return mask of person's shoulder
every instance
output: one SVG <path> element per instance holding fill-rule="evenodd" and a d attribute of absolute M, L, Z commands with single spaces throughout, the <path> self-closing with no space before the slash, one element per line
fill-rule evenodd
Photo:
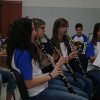
<path fill-rule="evenodd" d="M 25 50 L 21 50 L 17 48 L 17 50 L 16 48 L 14 53 L 17 57 L 18 56 L 20 55 L 20 57 L 25 58 L 23 59 L 28 58 L 30 57 L 30 53 L 29 52 Z"/>
<path fill-rule="evenodd" d="M 88 37 L 84 34 L 81 35 L 87 38 Z"/>
<path fill-rule="evenodd" d="M 76 34 L 72 36 L 72 39 L 74 39 L 76 35 Z"/>
<path fill-rule="evenodd" d="M 91 41 L 89 42 L 87 47 L 93 47 L 93 42 Z"/>
<path fill-rule="evenodd" d="M 87 42 L 88 41 L 88 37 L 84 34 L 82 34 L 82 36 L 84 40 L 84 42 Z"/>
<path fill-rule="evenodd" d="M 93 42 L 91 41 L 87 44 L 89 45 L 93 45 Z"/>

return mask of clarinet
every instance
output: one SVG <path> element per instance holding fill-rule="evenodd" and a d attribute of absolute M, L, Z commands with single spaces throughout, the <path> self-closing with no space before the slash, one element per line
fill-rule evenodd
<path fill-rule="evenodd" d="M 51 55 L 50 55 L 46 52 L 41 44 L 37 39 L 34 44 L 36 45 L 36 48 L 37 46 L 48 59 L 50 61 L 51 61 L 53 67 L 55 67 L 55 64 L 53 63 L 52 62 L 49 58 Z M 64 75 L 59 75 L 59 76 L 64 83 L 70 93 L 76 94 L 76 90 L 75 92 L 74 90 L 70 85 L 70 84 L 66 79 Z"/>
<path fill-rule="evenodd" d="M 69 41 L 70 48 L 72 49 L 73 44 L 74 42 L 67 32 L 65 32 L 65 35 Z M 83 75 L 85 73 L 82 66 L 80 59 L 78 55 L 78 52 L 77 54 L 76 61 L 77 61 L 82 72 Z"/>
<path fill-rule="evenodd" d="M 64 62 L 64 64 L 68 70 L 71 74 L 74 80 L 76 81 L 78 79 L 75 72 L 73 70 L 70 65 L 66 62 L 65 64 Z M 60 50 L 57 49 L 49 38 L 44 34 L 45 39 L 51 44 L 52 49 L 55 49 L 58 55 L 61 56 L 62 55 L 60 51 Z"/>

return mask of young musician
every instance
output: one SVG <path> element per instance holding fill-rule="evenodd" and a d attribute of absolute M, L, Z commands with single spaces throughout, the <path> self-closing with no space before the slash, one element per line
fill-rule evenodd
<path fill-rule="evenodd" d="M 39 18 L 33 18 L 32 21 L 33 22 L 38 35 L 39 34 L 39 35 L 42 34 L 41 37 L 43 37 L 44 34 L 45 33 L 45 22 L 42 19 L 39 19 Z M 60 89 L 60 90 L 63 90 L 66 91 L 65 85 L 64 82 L 62 82 L 62 80 L 54 80 L 57 79 L 58 77 L 52 80 L 52 82 L 51 81 L 49 81 L 49 87 L 58 90 Z M 43 60 L 45 64 L 42 63 L 42 66 L 46 68 L 42 68 L 42 70 L 43 72 L 49 72 L 53 70 L 53 67 L 52 66 L 49 66 L 49 67 L 45 67 L 46 66 L 50 65 L 50 62 L 48 63 L 46 62 L 47 58 L 45 59 L 45 61 Z M 74 84 L 76 83 L 74 82 L 72 77 L 67 77 L 68 81 L 70 82 L 70 81 L 73 81 Z M 79 93 L 79 88 L 77 88 L 78 87 L 72 86 L 74 89 L 78 90 Z M 80 85 L 80 82 L 81 80 L 79 79 L 76 84 L 79 84 Z M 82 86 L 80 86 L 83 89 L 84 86 L 84 83 L 82 84 Z M 56 55 L 54 54 L 54 56 L 53 57 L 55 58 Z M 56 81 L 57 84 L 55 84 L 55 81 Z M 52 84 L 52 83 L 54 83 Z M 40 40 L 40 39 L 39 39 Z M 44 45 L 44 44 L 43 44 Z M 46 44 L 45 44 L 46 45 Z M 45 46 L 44 46 L 45 47 Z M 49 49 L 49 48 L 48 48 Z M 47 51 L 48 52 L 48 51 Z M 43 58 L 42 58 L 43 59 Z M 83 81 L 82 81 L 83 82 Z M 72 83 L 72 82 L 71 82 Z M 62 89 L 63 88 L 63 89 Z"/>
<path fill-rule="evenodd" d="M 72 39 L 75 41 L 79 41 L 83 43 L 87 42 L 87 36 L 82 33 L 83 29 L 83 25 L 81 23 L 77 23 L 75 26 L 76 34 L 72 36 Z"/>
<path fill-rule="evenodd" d="M 79 57 L 80 55 L 80 58 L 86 59 L 86 55 L 85 56 L 86 48 L 88 40 L 87 36 L 84 34 L 83 33 L 83 25 L 81 23 L 77 23 L 75 26 L 76 34 L 72 36 L 72 38 L 76 43 L 76 44 L 78 47 L 78 52 L 80 53 Z M 82 61 L 83 66 L 87 67 L 85 66 L 87 66 L 87 62 L 85 65 L 84 62 L 84 61 Z M 84 60 L 86 61 L 88 60 Z M 86 69 L 85 68 L 85 70 L 86 70 Z"/>
<path fill-rule="evenodd" d="M 30 96 L 29 100 L 53 100 L 51 99 L 59 100 L 63 99 L 64 100 L 87 100 L 86 98 L 66 92 L 58 90 L 56 90 L 49 88 L 48 84 L 48 80 L 49 81 L 53 79 L 59 75 L 62 74 L 61 67 L 61 65 L 65 62 L 65 58 L 64 57 L 60 57 L 59 61 L 55 64 L 55 66 L 54 70 L 50 73 L 43 74 L 40 67 L 41 67 L 40 60 L 40 52 L 38 52 L 38 48 L 35 44 L 36 39 L 43 36 L 43 34 L 37 34 L 37 33 L 31 19 L 25 18 L 20 18 L 22 19 L 18 19 L 12 24 L 12 28 L 8 37 L 7 52 L 7 56 L 8 65 L 11 66 L 17 70 L 21 73 L 28 91 L 29 96 Z M 39 29 L 42 30 L 42 28 Z"/>
<path fill-rule="evenodd" d="M 5 67 L 3 66 L 0 66 L 0 96 L 1 94 L 2 90 L 1 92 L 2 89 L 1 89 L 3 82 L 4 84 L 7 83 L 6 96 L 6 100 L 11 100 L 14 93 L 14 91 L 16 87 L 16 83 L 15 79 L 13 75 L 8 68 L 3 68 Z M 0 52 L 0 55 L 1 57 L 4 56 L 6 57 L 6 38 L 5 41 L 2 41 L 1 48 L 2 48 Z M 2 64 L 2 60 L 1 61 L 2 58 L 0 59 Z M 6 61 L 6 60 L 5 59 L 5 61 Z M 6 64 L 5 66 L 6 67 Z M 1 99 L 0 98 L 0 100 L 1 100 Z"/>
<path fill-rule="evenodd" d="M 77 82 L 76 80 L 75 82 L 73 78 L 70 74 L 69 76 L 70 73 L 66 73 L 68 72 L 65 73 L 69 75 L 66 75 L 66 77 L 71 84 L 73 84 L 73 85 L 78 87 L 82 90 L 84 90 L 85 84 L 86 83 L 82 80 L 80 79 L 82 78 L 78 78 Z M 45 27 L 45 22 L 43 20 L 36 18 L 35 19 L 34 17 L 33 22 L 35 26 L 36 27 L 38 27 L 36 29 L 38 34 L 40 34 L 42 31 L 42 33 L 45 32 L 45 29 L 44 29 L 40 27 Z M 55 83 L 57 88 L 59 84 L 59 86 L 64 86 L 66 85 L 62 84 L 62 82 L 58 80 L 60 78 L 56 78 L 49 82 L 50 84 L 51 85 L 55 85 Z M 47 42 L 45 45 L 45 47 L 46 51 L 50 54 L 51 54 L 53 50 L 51 49 L 50 44 L 49 46 Z M 46 67 L 43 71 L 45 72 L 49 71 L 49 73 L 52 69 L 52 66 L 48 66 L 50 67 Z M 53 53 L 53 57 L 55 58 L 56 54 Z M 46 66 L 48 65 L 47 63 Z M 41 31 L 40 32 L 40 30 L 41 30 Z M 75 87 L 74 86 L 74 88 L 75 88 Z"/>
<path fill-rule="evenodd" d="M 73 69 L 74 70 L 76 71 L 77 66 L 75 66 L 75 63 L 74 58 L 76 58 L 77 54 L 76 48 L 73 46 L 72 49 L 72 51 L 69 43 L 69 41 L 66 36 L 65 34 L 67 34 L 64 32 L 67 32 L 68 25 L 68 21 L 66 19 L 62 18 L 57 18 L 59 19 L 56 19 L 54 23 L 53 30 L 52 39 L 51 39 L 54 44 L 61 52 L 64 57 L 66 57 L 66 60 L 67 58 L 70 65 Z M 84 91 L 88 94 L 90 100 L 92 97 L 92 84 L 91 80 L 90 80 L 82 75 L 78 73 L 77 72 L 77 77 L 82 80 L 82 83 L 80 84 L 84 83 L 85 85 Z M 63 65 L 62 68 L 63 66 L 64 73 L 67 77 L 69 75 L 70 77 L 70 74 L 68 74 L 66 66 Z M 75 85 L 79 86 L 78 84 Z"/>
<path fill-rule="evenodd" d="M 6 97 L 6 100 L 11 100 L 12 97 L 15 89 L 16 87 L 16 83 L 13 75 L 8 69 L 4 68 L 0 68 L 0 77 L 1 75 L 0 80 L 0 90 L 2 93 L 1 89 L 2 83 L 7 83 L 7 88 L 6 95 L 7 93 Z"/>
<path fill-rule="evenodd" d="M 89 60 L 88 69 L 87 67 L 88 75 L 93 81 L 96 85 L 97 86 L 98 94 L 99 96 L 100 94 L 100 66 L 96 65 L 95 66 L 93 65 L 95 61 L 95 59 L 98 63 L 99 61 L 100 63 L 100 59 L 98 58 L 98 62 L 97 60 L 96 58 L 100 55 L 100 23 L 96 23 L 94 26 L 93 35 L 93 37 L 90 43 L 88 44 L 86 54 Z"/>

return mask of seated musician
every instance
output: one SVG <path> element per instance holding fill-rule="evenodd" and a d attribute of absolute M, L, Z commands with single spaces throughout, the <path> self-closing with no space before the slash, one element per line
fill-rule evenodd
<path fill-rule="evenodd" d="M 82 33 L 83 29 L 83 25 L 81 23 L 77 23 L 75 26 L 76 34 L 72 36 L 72 39 L 75 41 L 79 41 L 83 43 L 86 43 L 87 41 L 87 36 Z"/>
<path fill-rule="evenodd" d="M 47 74 L 42 73 L 41 68 L 40 57 L 41 51 L 37 45 L 36 40 L 42 37 L 45 30 L 44 26 L 38 27 L 38 29 L 35 27 L 34 28 L 34 23 L 32 23 L 32 20 L 27 18 L 19 18 L 21 19 L 17 19 L 12 25 L 11 32 L 10 30 L 10 35 L 8 36 L 7 53 L 7 57 L 8 65 L 11 66 L 21 73 L 21 74 L 23 78 L 28 91 L 29 96 L 29 100 L 53 100 L 51 99 L 60 100 L 87 100 L 87 98 L 77 95 L 70 93 L 69 93 L 66 88 L 66 92 L 61 88 L 63 90 L 58 90 L 50 88 L 48 82 L 49 81 L 50 81 L 59 75 L 63 74 L 62 73 L 61 66 L 65 61 L 64 57 L 60 57 L 59 61 L 55 64 L 55 67 L 51 73 L 45 73 Z M 36 33 L 38 32 L 36 31 L 40 31 L 40 34 Z"/>
<path fill-rule="evenodd" d="M 1 94 L 2 90 L 1 88 L 3 83 L 7 83 L 7 87 L 6 92 L 7 96 L 6 94 L 6 100 L 11 100 L 12 98 L 12 96 L 16 87 L 16 84 L 15 79 L 13 75 L 7 67 L 6 60 L 6 55 L 7 57 L 6 52 L 6 43 L 7 42 L 3 43 L 2 48 L 0 52 L 0 89 L 1 93 L 0 91 Z M 0 100 L 1 100 L 1 99 L 0 98 Z"/>
<path fill-rule="evenodd" d="M 79 87 L 80 89 L 84 90 L 85 84 L 86 83 L 82 80 L 78 78 L 78 81 L 75 81 L 71 75 L 69 74 L 71 73 L 67 73 L 67 70 L 66 72 L 67 75 L 66 76 L 69 82 L 75 86 Z M 33 21 L 37 26 L 37 29 L 36 29 L 39 35 L 40 33 L 41 32 L 39 28 L 43 25 L 46 25 L 44 23 L 40 24 L 41 22 L 41 20 L 37 19 L 33 19 Z M 55 80 L 58 78 L 56 78 L 48 83 L 51 83 L 49 84 L 56 85 L 54 84 L 59 85 L 61 86 L 65 84 L 61 83 L 61 80 L 59 83 L 59 80 Z M 47 45 L 46 48 L 47 53 L 52 54 L 52 49 L 51 51 L 52 47 L 52 45 L 50 48 L 50 45 Z M 75 55 L 73 55 L 75 54 L 70 54 L 70 61 L 73 57 L 75 57 Z M 53 69 L 52 68 L 52 67 L 47 68 L 49 67 L 45 68 L 47 69 L 47 72 Z M 54 53 L 53 55 L 55 56 L 53 56 L 56 60 L 56 56 Z M 89 94 L 91 91 L 92 90 L 89 90 Z M 89 87 L 91 88 L 91 83 Z M 61 30 L 59 29 L 54 29 L 57 30 Z M 65 19 L 64 22 L 66 23 Z M 55 25 L 57 25 L 59 27 L 56 23 Z M 72 57 L 71 59 L 71 55 L 72 55 Z M 66 68 L 64 69 L 68 70 Z M 55 36 L 57 36 L 56 34 Z M 34 21 L 35 21 L 36 22 L 34 22 Z M 42 32 L 43 32 L 43 31 L 42 30 Z M 57 38 L 56 39 L 57 41 Z M 67 58 L 66 59 L 67 61 Z M 48 69 L 49 69 L 49 70 L 48 71 Z M 44 69 L 44 71 L 45 71 L 45 70 Z"/>
<path fill-rule="evenodd" d="M 96 90 L 97 88 L 97 94 L 99 97 L 100 93 L 100 58 L 98 58 L 98 55 L 100 57 L 100 23 L 96 23 L 94 26 L 93 35 L 91 42 L 89 43 L 87 49 L 86 54 L 89 60 L 88 69 L 87 67 L 88 74 L 87 72 L 88 76 L 89 77 L 93 80 L 93 81 L 97 87 Z M 95 60 L 98 65 L 95 64 L 94 66 Z M 100 100 L 100 96 L 99 99 L 97 100 Z M 97 58 L 99 59 L 96 59 Z"/>
<path fill-rule="evenodd" d="M 86 51 L 86 46 L 87 46 L 88 39 L 87 36 L 85 34 L 83 34 L 83 25 L 81 23 L 78 23 L 75 25 L 75 31 L 76 31 L 76 34 L 72 36 L 73 41 L 77 42 L 74 44 L 79 45 L 77 46 L 78 47 L 78 52 L 81 53 L 80 56 L 82 56 L 82 57 L 85 56 L 85 55 L 82 54 L 85 54 L 85 51 Z M 86 66 L 85 64 L 84 66 Z M 81 58 L 81 57 L 80 58 Z M 85 57 L 86 58 L 86 57 Z M 84 59 L 84 58 L 83 59 Z M 84 63 L 83 63 L 84 64 Z"/>

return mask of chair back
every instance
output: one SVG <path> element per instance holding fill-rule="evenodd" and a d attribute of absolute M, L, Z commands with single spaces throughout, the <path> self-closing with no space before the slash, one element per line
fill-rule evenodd
<path fill-rule="evenodd" d="M 16 79 L 16 80 L 20 94 L 20 95 L 22 99 L 23 100 L 29 100 L 29 97 L 28 92 L 23 79 L 21 74 L 16 70 L 13 68 L 11 70 L 13 73 Z"/>

